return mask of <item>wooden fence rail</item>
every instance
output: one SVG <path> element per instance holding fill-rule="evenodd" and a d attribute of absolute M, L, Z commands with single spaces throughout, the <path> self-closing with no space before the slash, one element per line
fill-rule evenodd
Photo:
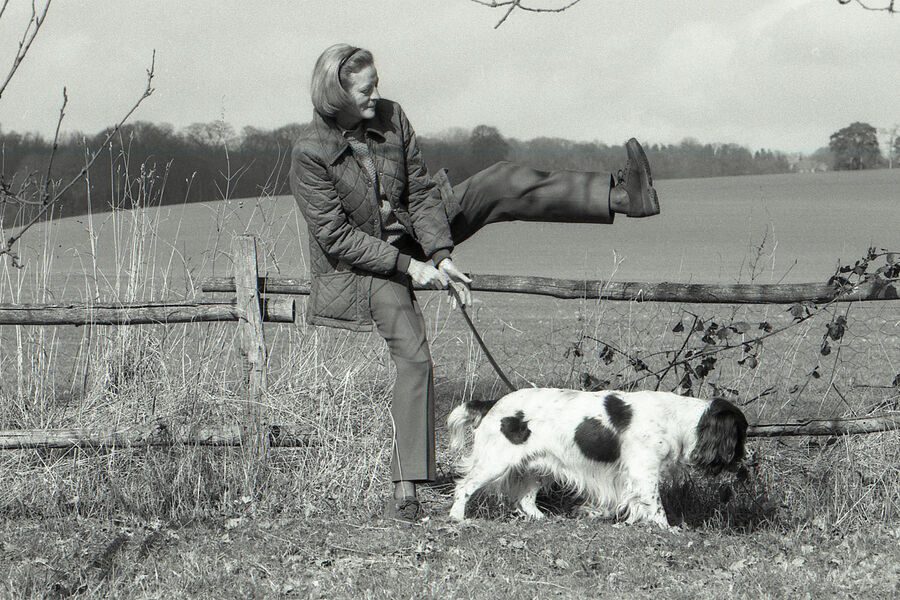
<path fill-rule="evenodd" d="M 816 283 L 782 284 L 687 284 L 683 283 L 615 282 L 596 280 L 559 279 L 546 277 L 472 274 L 472 291 L 479 291 L 544 295 L 564 299 L 599 299 L 625 301 L 646 301 L 692 303 L 763 304 L 788 304 L 806 301 L 821 303 L 831 301 L 845 302 L 900 299 L 900 283 L 892 281 L 871 281 L 847 292 L 833 285 Z M 310 291 L 309 281 L 301 278 L 275 277 L 262 277 L 258 283 L 260 291 L 272 294 L 308 295 Z M 201 282 L 203 292 L 235 292 L 234 279 L 230 277 L 207 278 Z"/>
<path fill-rule="evenodd" d="M 95 448 L 132 448 L 179 445 L 202 446 L 250 446 L 251 440 L 247 427 L 237 424 L 194 428 L 176 431 L 161 423 L 155 423 L 147 426 L 120 430 L 113 428 L 79 428 L 14 430 L 0 431 L 0 449 L 65 449 L 74 447 Z M 282 447 L 301 447 L 310 445 L 312 436 L 307 432 L 284 426 L 269 426 L 264 428 L 263 433 L 268 445 Z"/>
<path fill-rule="evenodd" d="M 115 325 L 166 324 L 196 322 L 240 321 L 245 313 L 232 301 L 200 302 L 168 301 L 116 304 L 0 304 L 0 325 Z M 293 299 L 283 298 L 273 298 L 264 300 L 262 307 L 263 320 L 269 322 L 295 322 L 295 303 Z"/>
<path fill-rule="evenodd" d="M 828 436 L 886 432 L 900 429 L 900 414 L 875 417 L 847 419 L 810 419 L 799 423 L 760 424 L 748 428 L 748 437 L 814 436 Z"/>
<path fill-rule="evenodd" d="M 262 435 L 266 446 L 275 447 L 306 447 L 316 445 L 316 436 L 308 430 L 286 425 L 262 425 L 254 432 L 240 424 L 206 427 L 176 431 L 160 422 L 145 427 L 122 430 L 111 428 L 89 429 L 83 428 L 14 430 L 0 431 L 0 450 L 49 448 L 62 449 L 75 447 L 94 448 L 130 448 L 179 445 L 198 446 L 241 446 L 250 448 L 255 435 Z M 882 417 L 847 419 L 817 419 L 794 423 L 751 425 L 748 429 L 748 437 L 816 436 L 838 436 L 892 431 L 900 429 L 900 414 Z"/>

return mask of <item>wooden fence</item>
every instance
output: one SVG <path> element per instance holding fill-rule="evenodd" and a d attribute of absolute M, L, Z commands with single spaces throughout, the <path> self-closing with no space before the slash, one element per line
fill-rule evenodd
<path fill-rule="evenodd" d="M 295 322 L 294 299 L 271 298 L 262 294 L 309 295 L 309 282 L 302 279 L 259 276 L 255 236 L 238 236 L 233 243 L 233 276 L 204 280 L 202 291 L 235 293 L 234 300 L 217 302 L 151 302 L 109 305 L 0 305 L 0 325 L 101 325 L 162 324 L 213 321 L 237 321 L 247 384 L 246 423 L 174 432 L 162 424 L 126 430 L 102 429 L 12 430 L 0 432 L 0 449 L 95 447 L 106 446 L 129 447 L 162 446 L 177 444 L 247 447 L 247 482 L 255 489 L 266 463 L 266 454 L 271 446 L 307 446 L 308 436 L 290 426 L 267 424 L 261 410 L 267 387 L 267 352 L 262 322 Z M 472 275 L 472 291 L 535 294 L 567 299 L 593 299 L 695 303 L 764 304 L 843 302 L 898 300 L 900 286 L 894 281 L 869 282 L 850 290 L 823 284 L 744 284 L 722 285 L 591 281 L 522 276 Z M 860 419 L 825 420 L 811 419 L 793 423 L 751 425 L 747 435 L 754 437 L 840 435 L 900 430 L 900 414 Z"/>
<path fill-rule="evenodd" d="M 890 281 L 872 281 L 848 291 L 833 285 L 814 283 L 788 284 L 703 284 L 628 282 L 613 282 L 598 280 L 581 280 L 526 276 L 484 275 L 472 274 L 472 291 L 517 293 L 549 296 L 564 299 L 599 299 L 625 301 L 646 301 L 692 303 L 754 304 L 787 304 L 807 301 L 821 303 L 832 301 L 845 302 L 899 299 L 900 286 Z M 262 277 L 258 283 L 259 289 L 267 293 L 276 294 L 309 295 L 311 289 L 307 280 L 282 277 Z M 235 292 L 235 281 L 230 277 L 204 279 L 201 285 L 204 292 Z"/>
<path fill-rule="evenodd" d="M 263 297 L 257 285 L 259 279 L 256 237 L 243 235 L 235 238 L 232 245 L 233 270 L 232 285 L 235 299 L 225 302 L 203 302 L 165 301 L 124 304 L 0 305 L 0 325 L 97 325 L 169 324 L 191 322 L 234 321 L 238 323 L 240 347 L 246 373 L 247 389 L 245 424 L 177 433 L 169 432 L 164 425 L 154 425 L 151 429 L 113 430 L 64 429 L 60 430 L 20 430 L 0 431 L 0 449 L 96 446 L 148 446 L 178 443 L 209 445 L 241 445 L 246 448 L 244 469 L 247 487 L 251 493 L 257 490 L 267 451 L 272 439 L 272 428 L 264 422 L 261 409 L 266 389 L 266 348 L 263 325 L 265 321 L 293 323 L 296 313 L 293 299 L 271 299 Z M 287 440 L 289 436 L 283 435 L 276 439 Z"/>

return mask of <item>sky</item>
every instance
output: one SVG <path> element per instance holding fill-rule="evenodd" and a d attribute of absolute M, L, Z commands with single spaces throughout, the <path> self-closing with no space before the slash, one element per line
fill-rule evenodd
<path fill-rule="evenodd" d="M 854 3 L 843 6 L 835 0 L 584 0 L 561 14 L 514 13 L 495 30 L 502 13 L 466 0 L 191 0 L 54 0 L 37 40 L 0 100 L 0 130 L 54 135 L 64 85 L 69 99 L 62 131 L 94 133 L 119 120 L 142 93 L 154 49 L 156 53 L 154 91 L 131 119 L 172 124 L 177 130 L 193 123 L 223 120 L 239 131 L 245 126 L 267 129 L 310 120 L 309 80 L 315 59 L 328 45 L 344 41 L 373 51 L 384 97 L 400 101 L 420 136 L 486 124 L 497 127 L 504 136 L 525 140 L 543 136 L 617 144 L 632 136 L 649 143 L 677 143 L 684 139 L 808 153 L 828 144 L 830 134 L 858 120 L 883 129 L 900 124 L 900 15 L 866 11 Z M 5 78 L 30 12 L 31 0 L 11 0 L 0 21 L 0 78 Z M 553 7 L 562 0 L 530 0 L 530 6 Z"/>

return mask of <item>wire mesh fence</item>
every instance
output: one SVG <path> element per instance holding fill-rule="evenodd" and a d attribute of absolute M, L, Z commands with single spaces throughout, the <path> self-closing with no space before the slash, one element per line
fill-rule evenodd
<path fill-rule="evenodd" d="M 539 386 L 591 389 L 659 389 L 706 397 L 723 397 L 741 406 L 753 423 L 792 422 L 799 420 L 861 417 L 896 410 L 900 401 L 900 303 L 894 300 L 867 302 L 839 302 L 779 304 L 703 304 L 585 300 L 560 300 L 506 295 L 484 295 L 473 311 L 480 331 L 504 368 L 512 373 L 518 387 Z M 436 308 L 435 313 L 435 354 L 465 350 L 468 394 L 496 395 L 496 376 L 467 339 L 461 321 Z M 898 270 L 895 254 L 874 251 L 831 281 L 849 292 L 859 283 L 876 279 L 895 282 Z"/>

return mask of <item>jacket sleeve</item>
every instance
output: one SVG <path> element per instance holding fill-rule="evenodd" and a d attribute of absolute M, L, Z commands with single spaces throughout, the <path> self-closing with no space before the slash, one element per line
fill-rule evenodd
<path fill-rule="evenodd" d="M 410 217 L 415 234 L 426 255 L 437 263 L 449 256 L 453 248 L 453 244 L 446 212 L 443 205 L 438 188 L 428 175 L 427 168 L 417 143 L 416 135 L 404 112 L 398 105 L 399 118 L 406 162 L 408 181 L 408 196 Z"/>
<path fill-rule="evenodd" d="M 399 252 L 397 248 L 378 238 L 366 233 L 351 223 L 340 202 L 333 183 L 323 162 L 319 159 L 305 152 L 294 149 L 290 177 L 291 188 L 313 236 L 326 253 L 357 268 L 385 275 L 393 274 L 397 269 Z"/>

